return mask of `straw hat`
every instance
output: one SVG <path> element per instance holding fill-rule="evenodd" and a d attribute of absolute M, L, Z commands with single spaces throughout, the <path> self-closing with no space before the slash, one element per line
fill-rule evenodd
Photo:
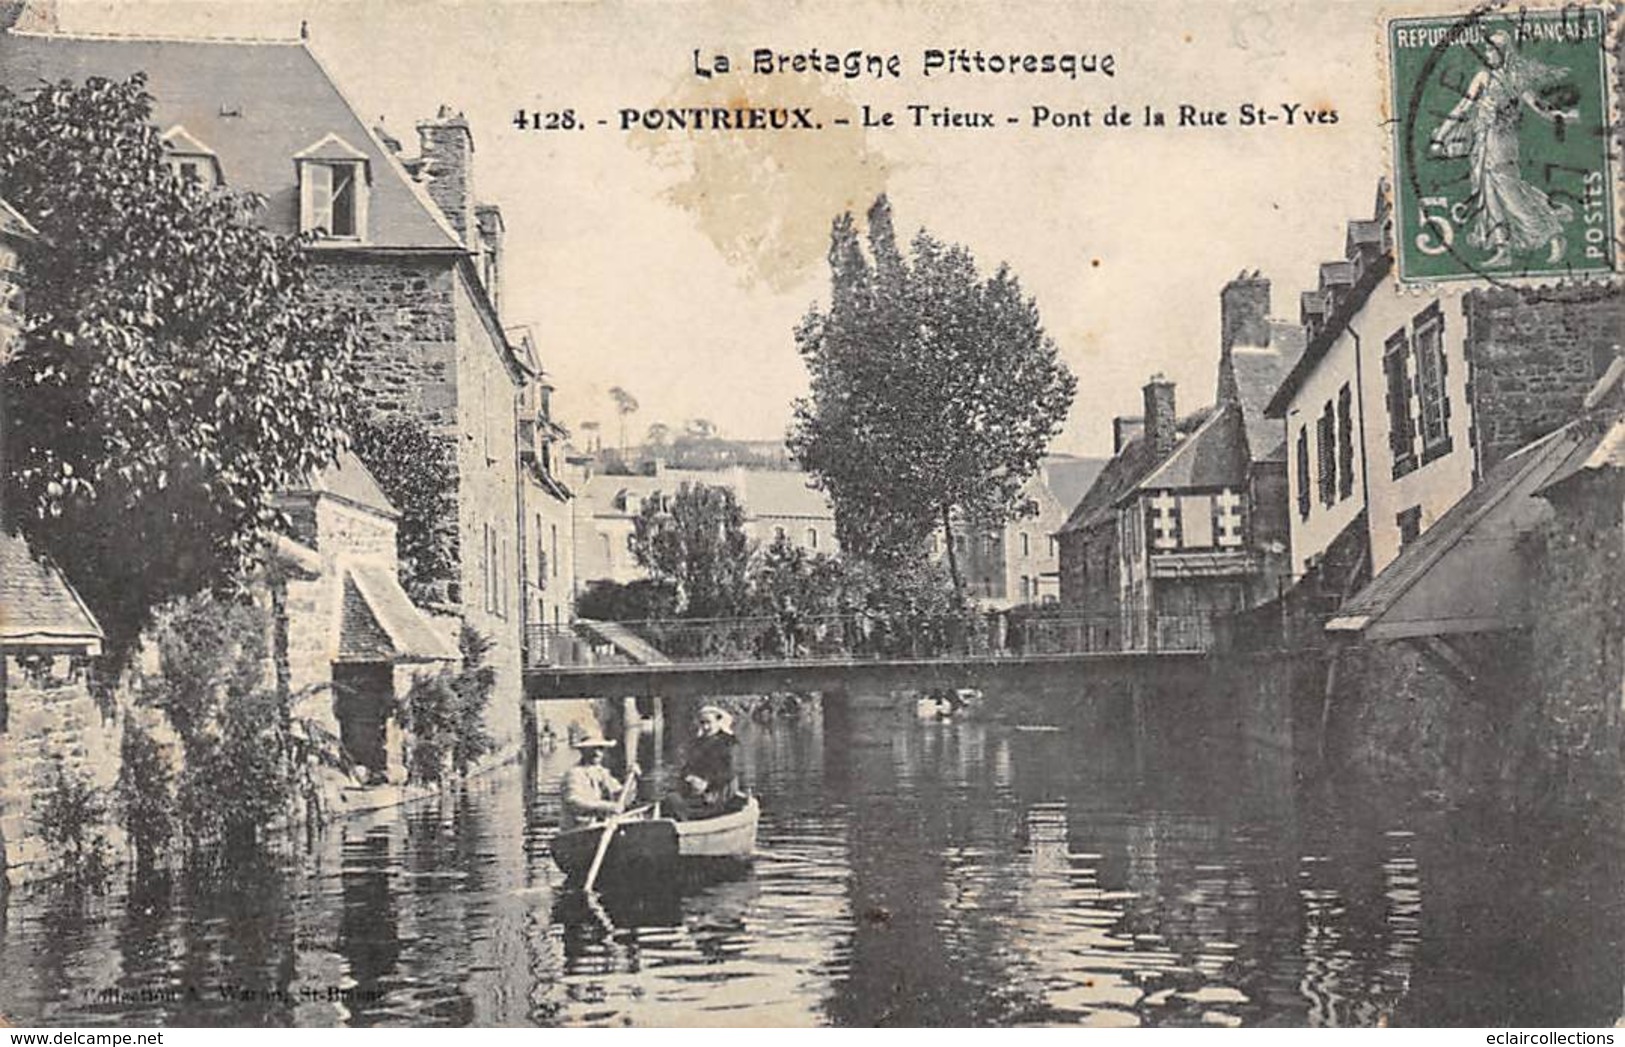
<path fill-rule="evenodd" d="M 598 731 L 586 728 L 578 724 L 572 724 L 569 729 L 569 743 L 572 748 L 578 750 L 590 749 L 611 748 L 617 745 L 616 741 L 604 738 Z"/>

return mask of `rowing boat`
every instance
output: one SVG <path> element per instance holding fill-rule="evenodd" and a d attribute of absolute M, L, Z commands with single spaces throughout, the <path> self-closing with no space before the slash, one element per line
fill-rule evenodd
<path fill-rule="evenodd" d="M 751 796 L 742 809 L 703 820 L 681 821 L 659 816 L 658 805 L 651 805 L 628 812 L 617 818 L 599 877 L 655 876 L 692 867 L 748 861 L 754 853 L 760 809 L 757 800 Z M 571 882 L 578 883 L 586 877 L 605 829 L 601 822 L 558 833 L 551 844 L 555 862 Z"/>

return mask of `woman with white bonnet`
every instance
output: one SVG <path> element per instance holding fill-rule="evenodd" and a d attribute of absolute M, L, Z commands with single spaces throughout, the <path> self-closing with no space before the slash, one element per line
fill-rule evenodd
<path fill-rule="evenodd" d="M 721 815 L 735 808 L 739 793 L 735 763 L 735 755 L 739 742 L 733 731 L 733 716 L 721 707 L 708 704 L 699 709 L 697 737 L 680 772 L 677 791 L 668 799 L 667 808 L 670 816 L 678 820 L 696 820 Z"/>

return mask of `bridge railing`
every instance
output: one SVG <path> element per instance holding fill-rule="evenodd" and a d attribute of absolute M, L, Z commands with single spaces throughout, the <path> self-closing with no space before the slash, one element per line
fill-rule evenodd
<path fill-rule="evenodd" d="M 525 649 L 527 667 L 677 663 L 802 662 L 1074 654 L 1131 651 L 1191 652 L 1211 649 L 1216 634 L 1212 615 L 1164 615 L 1140 625 L 1126 643 L 1122 620 L 1116 616 L 1044 616 L 1009 622 L 996 616 L 891 618 L 859 614 L 831 616 L 759 616 L 723 619 L 658 619 L 615 622 L 612 629 L 585 622 L 570 626 L 527 626 Z M 629 634 L 635 641 L 616 642 L 613 633 Z"/>

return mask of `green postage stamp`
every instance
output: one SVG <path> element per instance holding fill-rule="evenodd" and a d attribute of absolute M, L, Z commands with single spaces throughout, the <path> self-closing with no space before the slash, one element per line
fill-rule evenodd
<path fill-rule="evenodd" d="M 1394 135 L 1396 232 L 1400 278 L 1407 283 L 1512 277 L 1562 277 L 1611 272 L 1616 259 L 1613 171 L 1605 16 L 1601 9 L 1572 6 L 1547 10 L 1479 10 L 1467 15 L 1392 19 L 1387 38 Z"/>

